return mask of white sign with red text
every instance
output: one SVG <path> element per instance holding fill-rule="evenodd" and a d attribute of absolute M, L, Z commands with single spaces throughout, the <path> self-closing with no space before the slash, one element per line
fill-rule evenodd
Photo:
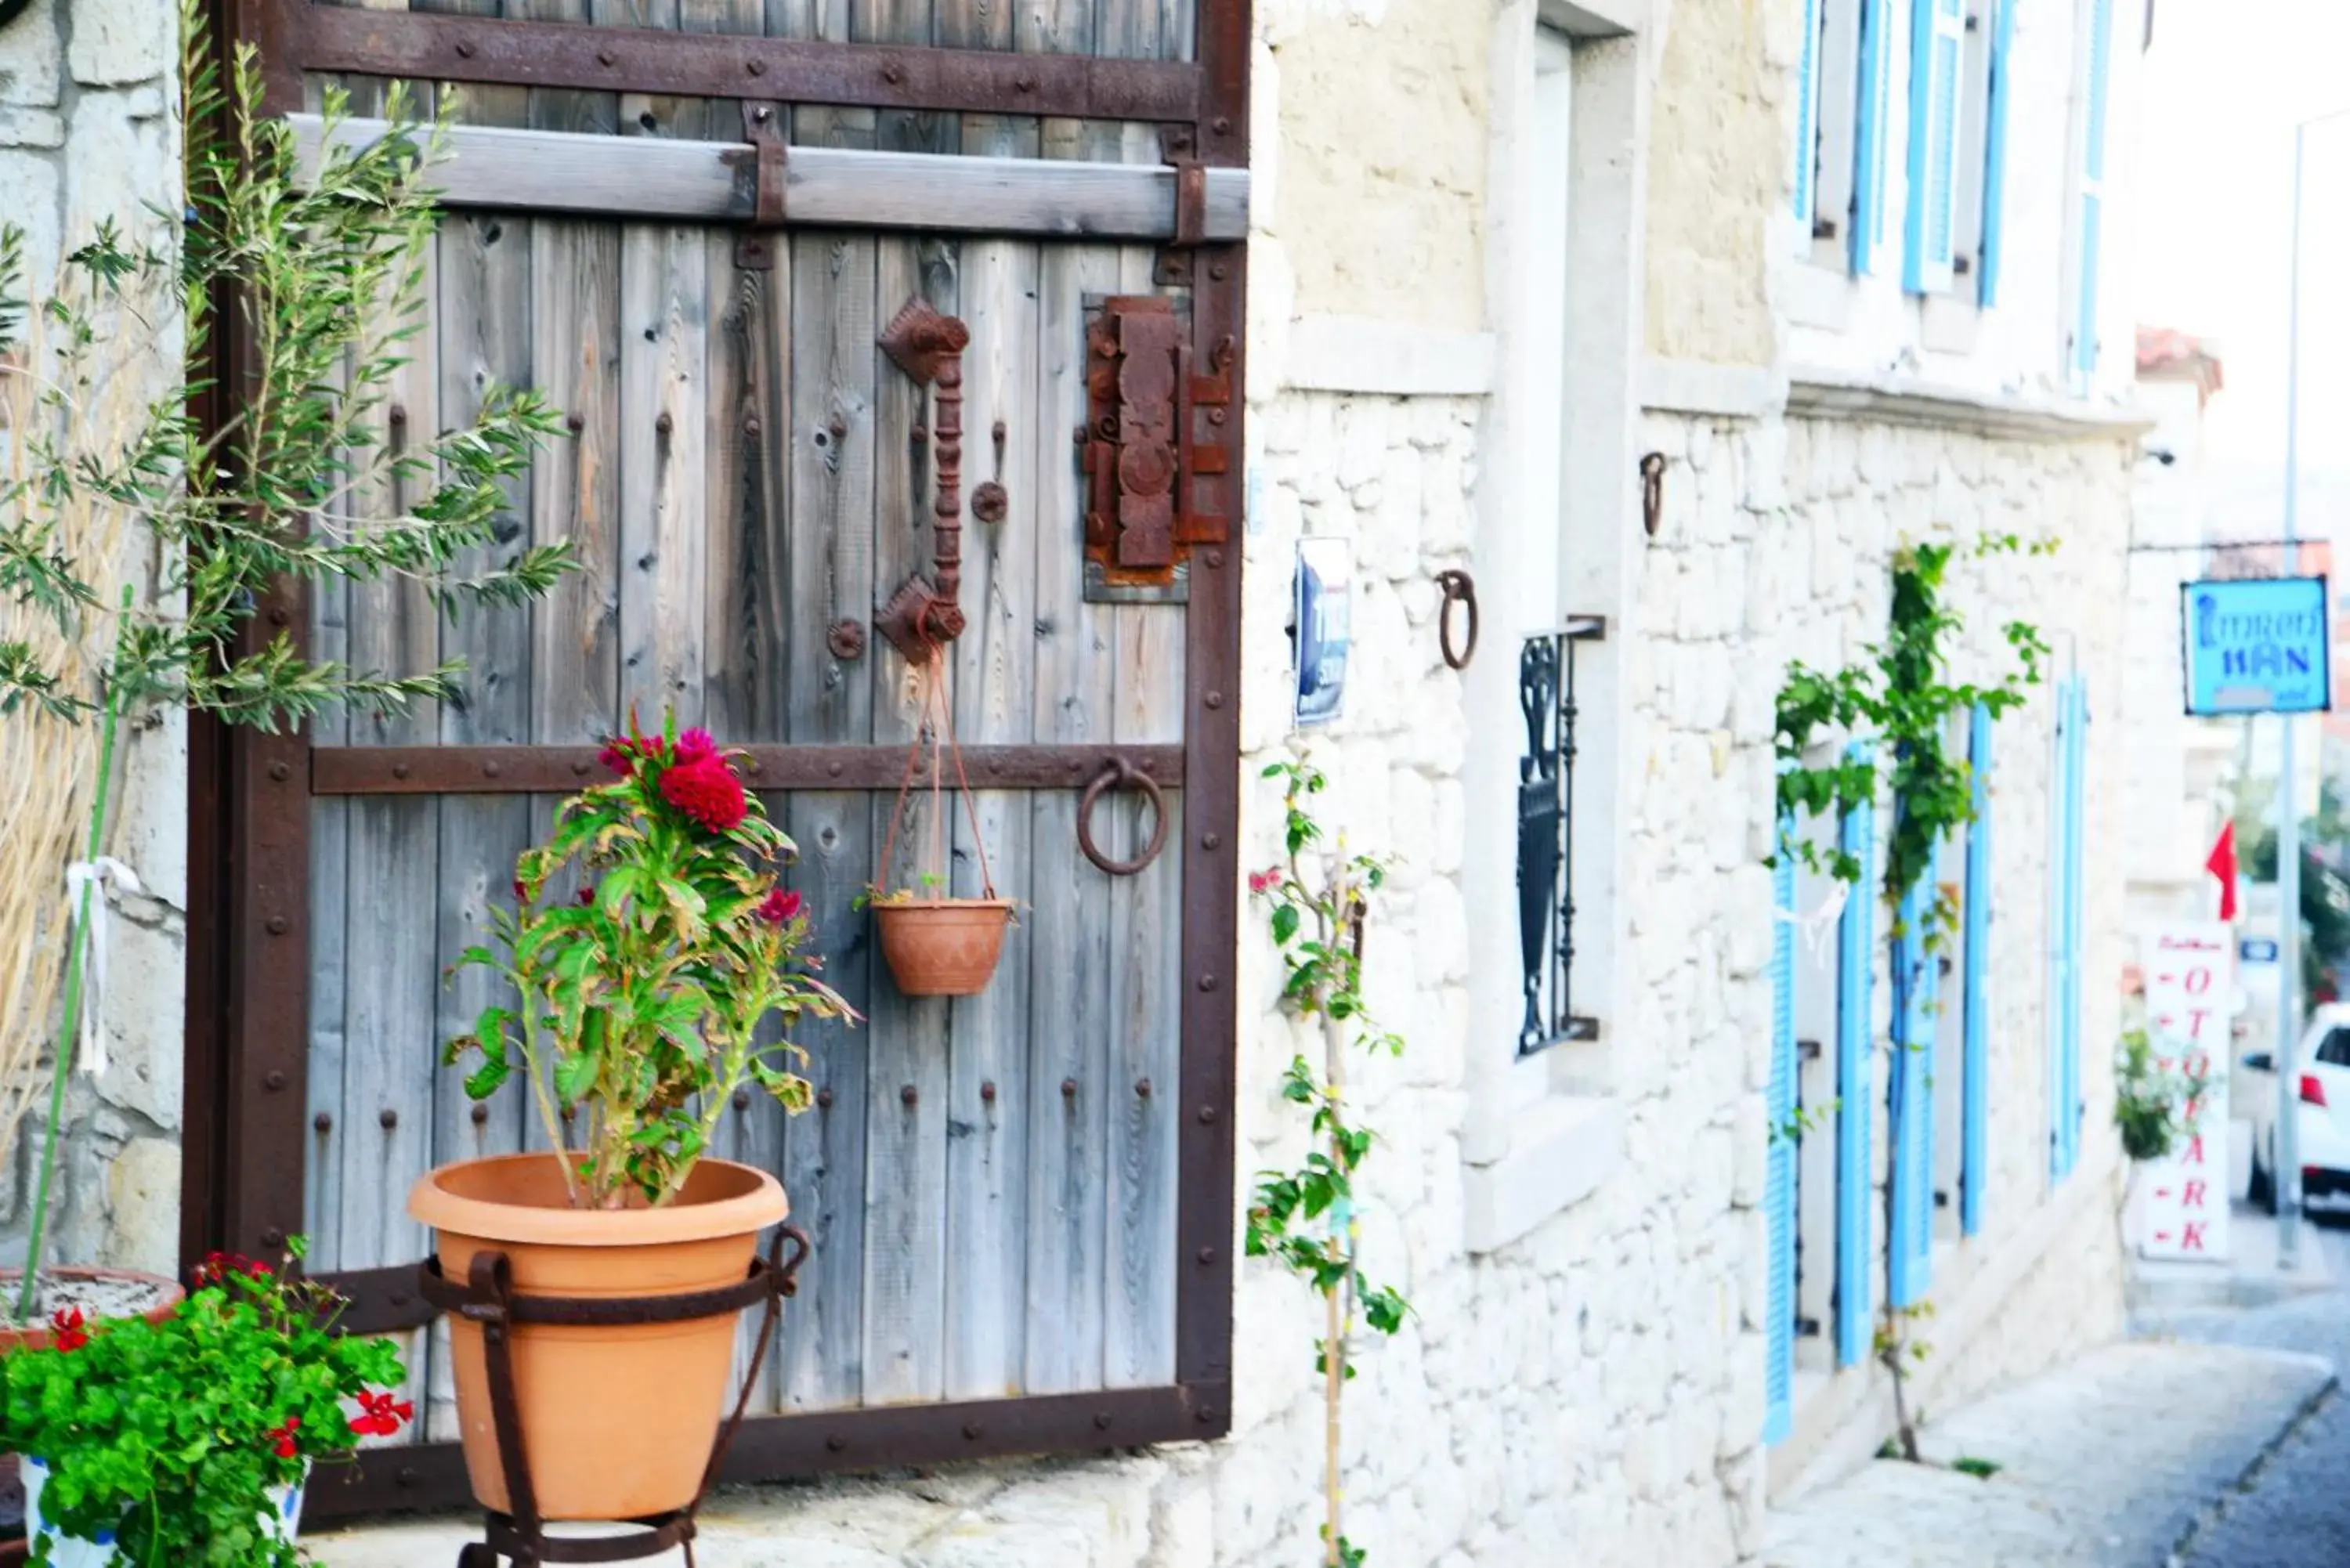
<path fill-rule="evenodd" d="M 2186 1133 L 2168 1158 L 2148 1164 L 2141 1176 L 2140 1252 L 2148 1257 L 2224 1260 L 2228 1252 L 2229 1190 L 2227 1060 L 2235 955 L 2233 929 L 2223 923 L 2183 923 L 2157 929 L 2147 936 L 2143 964 L 2149 1034 L 2159 1071 L 2180 1082 L 2204 1079 L 2202 1091 L 2185 1106 Z"/>

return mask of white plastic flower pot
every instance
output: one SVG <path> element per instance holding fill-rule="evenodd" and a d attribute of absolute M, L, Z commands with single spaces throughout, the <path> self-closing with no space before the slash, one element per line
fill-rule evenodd
<path fill-rule="evenodd" d="M 97 1542 L 68 1536 L 49 1528 L 41 1513 L 40 1500 L 49 1473 L 43 1461 L 26 1455 L 20 1461 L 25 1497 L 25 1520 L 28 1544 L 47 1543 L 51 1568 L 110 1568 L 120 1560 L 112 1532 L 102 1532 Z M 258 1516 L 265 1532 L 277 1540 L 290 1543 L 296 1538 L 305 1485 L 298 1483 L 272 1490 L 269 1494 L 270 1510 Z"/>

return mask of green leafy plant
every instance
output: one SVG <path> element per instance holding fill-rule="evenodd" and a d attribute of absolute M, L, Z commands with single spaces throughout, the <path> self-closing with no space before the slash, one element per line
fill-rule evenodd
<path fill-rule="evenodd" d="M 347 1459 L 360 1436 L 393 1436 L 414 1412 L 393 1394 L 406 1376 L 392 1344 L 334 1332 L 344 1302 L 326 1286 L 244 1258 L 215 1253 L 196 1274 L 189 1296 L 160 1323 L 133 1318 L 87 1326 L 77 1311 L 57 1314 L 50 1345 L 0 1357 L 5 1401 L 0 1412 L 0 1447 L 39 1459 L 49 1469 L 39 1509 L 48 1529 L 87 1542 L 109 1532 L 129 1568 L 289 1568 L 305 1560 L 295 1547 L 262 1527 L 273 1490 L 301 1483 L 312 1463 Z M 35 1568 L 52 1560 L 49 1540 L 34 1542 Z"/>
<path fill-rule="evenodd" d="M 1909 998 L 1925 977 L 1902 961 L 1905 942 L 1915 935 L 1915 968 L 1938 962 L 1958 911 L 1953 890 L 1929 885 L 1939 846 L 1974 819 L 1972 769 L 1950 742 L 1957 720 L 1980 707 L 1994 722 L 2026 701 L 2028 689 L 2040 683 L 2050 649 L 2036 627 L 2018 619 L 2001 628 L 2012 661 L 1991 683 L 1977 684 L 1952 680 L 1949 646 L 1965 620 L 1943 601 L 1945 580 L 1959 546 L 1935 542 L 1904 547 L 1893 557 L 1887 636 L 1850 666 L 1826 672 L 1793 661 L 1779 694 L 1776 714 L 1779 817 L 1786 824 L 1876 810 L 1881 794 L 1892 801 L 1892 823 L 1878 888 L 1894 948 L 1894 1052 L 1923 1052 L 1926 1043 L 1898 1039 Z M 1898 1450 L 1913 1463 L 1919 1459 L 1917 1425 L 1907 1401 L 1906 1376 L 1929 1350 L 1911 1331 L 1930 1311 L 1929 1302 L 1897 1308 L 1887 1289 L 1873 1341 L 1875 1357 L 1892 1379 Z M 1790 831 L 1775 851 L 1856 888 L 1864 869 L 1851 854 Z M 1977 542 L 1977 555 L 2043 555 L 2055 545 L 2002 534 Z M 1890 1115 L 1898 1127 L 1910 1075 L 1897 1060 Z M 1808 761 L 1824 740 L 1862 741 L 1826 763 Z M 1889 1236 L 1898 1187 L 1889 1171 L 1883 1190 Z M 1902 1158 L 1898 1138 L 1888 1158 Z"/>
<path fill-rule="evenodd" d="M 1950 1469 L 1980 1480 L 1988 1480 L 1999 1474 L 2005 1467 L 2001 1462 L 1975 1457 L 1960 1456 L 1951 1461 Z"/>
<path fill-rule="evenodd" d="M 1297 1168 L 1260 1171 L 1246 1216 L 1246 1253 L 1274 1259 L 1311 1285 L 1326 1301 L 1326 1334 L 1315 1345 L 1315 1367 L 1324 1379 L 1326 1415 L 1326 1520 L 1322 1528 L 1326 1568 L 1358 1568 L 1368 1554 L 1344 1535 L 1340 1468 L 1343 1393 L 1355 1372 L 1349 1354 L 1358 1315 L 1373 1330 L 1389 1336 L 1399 1331 L 1410 1309 L 1398 1290 L 1362 1280 L 1355 1180 L 1377 1135 L 1353 1119 L 1345 1096 L 1348 1048 L 1399 1055 L 1405 1042 L 1370 1018 L 1363 998 L 1365 923 L 1388 869 L 1373 856 L 1348 854 L 1343 833 L 1331 842 L 1308 809 L 1308 798 L 1327 787 L 1324 774 L 1307 763 L 1291 761 L 1267 766 L 1263 776 L 1284 781 L 1285 859 L 1248 877 L 1251 895 L 1265 909 L 1269 932 L 1285 967 L 1283 1005 L 1321 1023 L 1325 1059 L 1319 1070 L 1303 1055 L 1294 1058 L 1283 1080 L 1284 1097 L 1309 1112 L 1313 1146 Z"/>
<path fill-rule="evenodd" d="M 283 586 L 410 580 L 444 613 L 542 596 L 572 564 L 567 543 L 505 543 L 506 489 L 558 421 L 536 394 L 490 389 L 473 420 L 445 431 L 411 431 L 390 401 L 411 340 L 426 326 L 422 273 L 439 219 L 428 169 L 445 149 L 446 122 L 420 130 L 400 87 L 386 93 L 387 136 L 357 145 L 337 136 L 348 99 L 338 87 L 325 90 L 326 152 L 306 175 L 289 124 L 263 112 L 261 61 L 249 45 L 222 61 L 201 0 L 182 0 L 185 217 L 171 231 L 137 243 L 109 223 L 71 254 L 57 288 L 36 300 L 26 276 L 22 234 L 0 228 L 0 386 L 6 387 L 11 469 L 0 490 L 0 720 L 26 709 L 53 720 L 99 719 L 102 737 L 88 837 L 93 859 L 104 842 L 118 728 L 147 707 L 180 705 L 273 732 L 340 702 L 374 713 L 460 692 L 461 662 L 414 672 L 360 670 L 305 655 L 294 628 L 256 618 Z M 93 885 L 83 881 L 76 906 L 18 1320 L 34 1315 L 67 1080 L 65 1063 L 81 1009 Z M 129 416 L 98 417 L 123 340 L 168 338 L 173 318 L 183 326 L 188 365 L 210 365 L 232 325 L 240 375 L 226 385 L 187 377 Z M 140 548 L 85 550 L 93 514 L 127 522 Z M 209 400 L 228 411 L 209 423 L 197 411 Z"/>
<path fill-rule="evenodd" d="M 2134 1161 L 2146 1162 L 2166 1158 L 2181 1139 L 2193 1132 L 2197 1108 L 2209 1077 L 2171 1073 L 2157 1055 L 2147 1029 L 2137 1025 L 2123 1032 L 2116 1053 L 2115 1120 L 2126 1155 Z"/>
<path fill-rule="evenodd" d="M 481 1058 L 464 1085 L 473 1099 L 487 1098 L 521 1070 L 555 1148 L 577 1150 L 565 1168 L 573 1206 L 612 1210 L 637 1201 L 660 1206 L 676 1199 L 738 1087 L 754 1083 L 795 1114 L 811 1103 L 810 1085 L 789 1066 L 805 1054 L 786 1040 L 762 1040 L 762 1027 L 774 1017 L 786 1033 L 803 1019 L 854 1017 L 853 1009 L 816 976 L 801 895 L 780 887 L 776 870 L 795 850 L 734 774 L 733 757 L 698 728 L 678 732 L 672 716 L 654 736 L 632 730 L 606 747 L 602 760 L 616 776 L 566 801 L 549 839 L 519 858 L 514 909 L 492 909 L 495 946 L 469 947 L 451 968 L 490 967 L 513 988 L 515 1000 L 485 1007 L 471 1033 L 447 1043 L 449 1063 Z M 558 878 L 579 872 L 577 894 L 560 896 Z M 580 1116 L 577 1134 L 567 1130 L 559 1106 Z"/>

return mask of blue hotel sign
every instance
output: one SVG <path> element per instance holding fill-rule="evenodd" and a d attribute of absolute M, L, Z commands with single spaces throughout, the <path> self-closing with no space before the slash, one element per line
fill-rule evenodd
<path fill-rule="evenodd" d="M 2320 712 L 2330 708 L 2330 636 L 2326 579 L 2321 576 L 2192 582 L 2181 587 L 2187 711 L 2195 715 Z"/>

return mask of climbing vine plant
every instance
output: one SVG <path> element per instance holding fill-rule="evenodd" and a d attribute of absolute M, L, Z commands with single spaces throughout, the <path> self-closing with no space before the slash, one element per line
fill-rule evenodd
<path fill-rule="evenodd" d="M 1981 685 L 1951 680 L 1950 644 L 1965 622 L 1944 600 L 1945 577 L 1960 546 L 1938 542 L 1907 546 L 1893 558 L 1887 635 L 1846 668 L 1825 671 L 1792 661 L 1777 701 L 1778 809 L 1783 825 L 1875 808 L 1881 793 L 1892 802 L 1892 825 L 1878 887 L 1895 948 L 1909 936 L 1904 912 L 1930 875 L 1939 844 L 1974 820 L 1970 764 L 1950 745 L 1955 719 L 1980 707 L 1995 722 L 2025 701 L 2029 688 L 2040 684 L 2050 650 L 2038 628 L 2019 618 L 2001 628 L 2010 659 L 1995 680 Z M 1897 1307 L 1887 1289 L 1872 1350 L 1892 1379 L 1899 1452 L 1914 1463 L 1919 1457 L 1916 1425 L 1906 1398 L 1906 1374 L 1929 1348 L 1912 1338 L 1913 1328 L 1931 1314 L 1929 1302 Z M 1825 846 L 1790 830 L 1777 850 L 1852 886 L 1861 881 L 1864 867 L 1840 843 Z M 1945 889 L 1931 888 L 1915 905 L 1920 926 L 1917 949 L 1930 962 L 1945 948 L 1956 901 Z M 2052 552 L 2055 545 L 2001 534 L 1973 545 L 1978 555 L 2034 556 Z M 1871 743 L 1844 748 L 1834 762 L 1813 763 L 1806 760 L 1824 739 L 1841 735 Z M 1889 1175 L 1885 1186 L 1888 1237 L 1897 1188 Z M 1901 1158 L 1898 1134 L 1889 1158 Z"/>
<path fill-rule="evenodd" d="M 1282 1082 L 1284 1098 L 1309 1112 L 1313 1143 L 1298 1168 L 1260 1172 L 1247 1213 L 1246 1252 L 1273 1259 L 1304 1280 L 1325 1299 L 1325 1331 L 1315 1345 L 1315 1365 L 1323 1380 L 1326 1417 L 1324 1562 L 1326 1568 L 1357 1568 L 1368 1555 L 1344 1534 L 1340 1462 L 1344 1389 L 1355 1374 L 1349 1354 L 1358 1318 L 1384 1335 L 1398 1333 L 1410 1309 L 1395 1289 L 1366 1282 L 1360 1272 L 1354 1179 L 1377 1137 L 1353 1119 L 1345 1094 L 1349 1049 L 1398 1055 L 1405 1042 L 1373 1021 L 1363 1001 L 1365 922 L 1388 867 L 1375 857 L 1349 853 L 1343 833 L 1327 836 L 1307 804 L 1327 786 L 1325 775 L 1306 763 L 1286 761 L 1267 766 L 1263 776 L 1284 781 L 1284 860 L 1249 877 L 1250 893 L 1265 911 L 1270 934 L 1286 970 L 1282 995 L 1284 1007 L 1320 1024 L 1325 1058 L 1318 1069 L 1304 1054 L 1293 1059 Z"/>

